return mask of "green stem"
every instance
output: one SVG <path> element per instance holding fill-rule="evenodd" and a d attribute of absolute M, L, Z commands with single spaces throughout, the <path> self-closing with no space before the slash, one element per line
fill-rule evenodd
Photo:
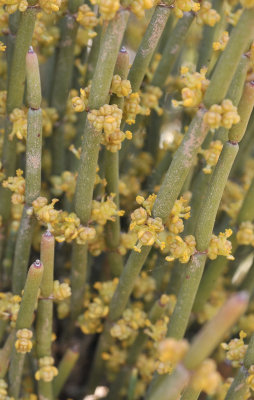
<path fill-rule="evenodd" d="M 78 25 L 73 15 L 67 14 L 63 19 L 61 25 L 61 38 L 57 54 L 52 93 L 51 102 L 50 101 L 52 107 L 56 108 L 60 119 L 59 123 L 54 130 L 52 137 L 53 166 L 52 166 L 54 174 L 59 175 L 64 171 L 65 160 L 64 131 L 62 124 L 66 109 L 66 105 L 71 83 L 73 68 L 74 52 L 74 48 Z"/>
<path fill-rule="evenodd" d="M 80 245 L 74 242 L 72 250 L 72 257 L 71 264 L 72 262 L 71 279 L 72 294 L 71 299 L 71 318 L 74 325 L 77 318 L 81 313 L 83 306 L 83 298 L 85 290 L 85 286 L 87 274 L 87 245 Z"/>
<path fill-rule="evenodd" d="M 74 349 L 68 349 L 64 355 L 59 365 L 58 370 L 58 374 L 56 378 L 54 380 L 53 387 L 54 397 L 56 398 L 58 397 L 73 369 L 79 357 L 79 353 L 76 349 L 72 348 Z"/>
<path fill-rule="evenodd" d="M 164 49 L 162 57 L 156 70 L 151 84 L 155 86 L 163 87 L 167 78 L 171 72 L 174 65 L 179 54 L 186 37 L 189 29 L 194 19 L 195 14 L 191 12 L 186 12 L 179 20 L 173 30 L 170 34 L 168 40 Z"/>
<path fill-rule="evenodd" d="M 167 21 L 170 13 L 170 8 L 166 6 L 161 5 L 157 5 L 142 40 L 129 73 L 128 78 L 130 80 L 133 92 L 137 92 L 140 88 L 145 74 L 151 60 L 154 52 L 157 46 Z"/>
<path fill-rule="evenodd" d="M 24 287 L 29 259 L 33 230 L 35 222 L 35 218 L 32 214 L 32 202 L 39 197 L 41 188 L 41 162 L 42 140 L 42 112 L 40 107 L 41 103 L 41 87 L 39 69 L 37 57 L 31 47 L 26 58 L 27 92 L 27 100 L 29 105 L 28 116 L 26 154 L 26 170 L 25 175 L 26 179 L 25 194 L 25 205 L 23 211 L 17 238 L 15 249 L 12 278 L 13 289 L 14 293 L 20 293 Z"/>
<path fill-rule="evenodd" d="M 188 130 L 179 148 L 175 153 L 172 161 L 161 186 L 153 208 L 153 216 L 162 218 L 165 222 L 178 196 L 187 177 L 197 152 L 203 141 L 207 132 L 207 128 L 203 122 L 203 118 L 205 111 L 204 109 L 200 109 L 192 121 Z"/>
<path fill-rule="evenodd" d="M 35 8 L 28 8 L 26 11 L 21 13 L 20 20 L 13 52 L 8 80 L 7 101 L 6 107 L 8 116 L 15 108 L 21 108 L 23 101 L 25 77 L 26 75 L 26 56 L 29 46 L 31 43 L 34 26 L 37 12 Z M 9 136 L 11 128 L 9 122 L 7 122 L 4 140 L 2 156 L 2 163 L 6 177 L 13 176 L 15 173 L 16 159 L 16 139 L 9 140 Z M 0 213 L 5 221 L 8 221 L 10 214 L 11 198 L 10 200 L 11 194 L 9 190 L 5 190 L 1 185 L 0 190 Z"/>
<path fill-rule="evenodd" d="M 149 391 L 146 400 L 154 400 L 158 399 L 163 400 L 177 400 L 183 388 L 187 385 L 191 375 L 191 371 L 197 368 L 215 349 L 225 335 L 247 309 L 249 298 L 246 292 L 239 292 L 231 297 L 224 305 L 213 319 L 208 322 L 194 338 L 188 351 L 181 364 L 179 364 L 171 375 L 165 375 L 159 378 L 158 383 L 155 382 Z"/>
<path fill-rule="evenodd" d="M 34 311 L 36 307 L 37 300 L 39 288 L 41 283 L 43 272 L 43 264 L 37 259 L 31 266 L 28 272 L 27 278 L 22 299 L 20 306 L 16 323 L 16 332 L 21 329 L 30 329 L 33 321 L 34 315 Z M 19 396 L 20 386 L 22 377 L 23 365 L 24 367 L 25 354 L 19 353 L 14 346 L 12 353 L 10 366 L 9 371 L 10 393 L 16 400 Z"/>
<path fill-rule="evenodd" d="M 254 9 L 245 9 L 240 18 L 238 23 L 231 33 L 229 41 L 217 64 L 204 98 L 204 103 L 207 108 L 214 104 L 220 104 L 225 97 L 231 81 L 234 75 L 242 55 L 246 50 L 246 49 L 254 35 L 254 27 L 253 23 L 254 13 Z"/>
<path fill-rule="evenodd" d="M 40 297 L 38 305 L 36 327 L 36 351 L 38 360 L 43 357 L 50 357 L 51 355 L 52 332 L 53 310 L 53 284 L 54 262 L 54 248 L 55 242 L 54 237 L 48 230 L 42 235 L 41 244 L 41 259 L 44 266 L 44 271 L 42 279 Z M 53 396 L 52 381 L 48 382 L 39 379 L 38 388 L 40 398 L 47 400 L 52 400 Z"/>

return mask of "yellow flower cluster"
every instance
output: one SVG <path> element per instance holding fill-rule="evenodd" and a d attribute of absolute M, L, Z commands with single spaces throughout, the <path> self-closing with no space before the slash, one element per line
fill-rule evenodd
<path fill-rule="evenodd" d="M 231 340 L 228 344 L 226 343 L 222 343 L 221 345 L 224 350 L 226 350 L 226 359 L 232 361 L 232 366 L 234 367 L 238 367 L 242 364 L 248 345 L 244 345 L 244 339 L 247 335 L 244 331 L 240 331 L 239 338 L 239 339 L 235 338 Z"/>
<path fill-rule="evenodd" d="M 186 200 L 183 196 L 178 200 L 176 200 L 172 209 L 170 213 L 170 215 L 166 223 L 166 227 L 170 230 L 169 231 L 175 234 L 179 234 L 179 233 L 183 232 L 184 228 L 183 219 L 189 219 L 190 217 L 190 212 L 191 208 L 188 204 L 188 200 Z"/>
<path fill-rule="evenodd" d="M 92 202 L 92 206 L 91 219 L 96 222 L 100 225 L 105 225 L 107 221 L 115 221 L 115 217 L 118 216 L 123 216 L 125 211 L 121 210 L 117 210 L 117 206 L 113 200 L 115 196 L 115 195 L 111 193 L 111 195 L 107 197 L 106 201 L 105 202 L 103 198 L 101 201 L 93 200 Z"/>
<path fill-rule="evenodd" d="M 212 5 L 211 2 L 207 1 L 202 1 L 201 7 L 199 12 L 197 16 L 197 22 L 201 24 L 205 24 L 210 26 L 212 27 L 219 21 L 221 17 L 220 16 L 215 9 L 212 9 Z"/>
<path fill-rule="evenodd" d="M 248 374 L 249 374 L 246 380 L 246 382 L 253 391 L 254 389 L 254 365 L 251 365 L 249 369 L 248 370 Z"/>
<path fill-rule="evenodd" d="M 254 0 L 240 0 L 240 4 L 241 3 L 243 7 L 247 8 L 251 8 L 254 7 Z"/>
<path fill-rule="evenodd" d="M 125 98 L 123 113 L 123 118 L 126 122 L 126 123 L 130 125 L 135 123 L 136 118 L 137 114 L 140 114 L 141 112 L 140 99 L 141 101 L 139 93 L 135 92 L 136 93 L 132 93 Z"/>
<path fill-rule="evenodd" d="M 119 254 L 124 255 L 126 255 L 127 251 L 134 248 L 135 245 L 137 241 L 137 236 L 136 232 L 130 231 L 126 233 L 121 233 L 120 244 L 120 245 L 118 248 L 118 250 Z"/>
<path fill-rule="evenodd" d="M 202 101 L 203 97 L 210 82 L 205 76 L 208 69 L 203 68 L 198 72 L 190 73 L 188 67 L 181 67 L 182 82 L 184 86 L 181 91 L 182 101 L 171 100 L 174 107 L 179 107 L 177 106 L 182 105 L 185 107 L 197 107 Z"/>
<path fill-rule="evenodd" d="M 8 320 L 10 319 L 12 323 L 12 325 L 15 324 L 20 305 L 19 304 L 21 300 L 21 297 L 17 295 L 13 295 L 12 293 L 8 292 L 4 293 L 0 291 L 0 319 L 4 320 Z"/>
<path fill-rule="evenodd" d="M 184 239 L 177 235 L 172 234 L 168 234 L 166 238 L 166 246 L 165 251 L 170 252 L 170 255 L 165 258 L 166 260 L 170 262 L 176 260 L 174 259 L 178 259 L 180 263 L 187 263 L 196 250 L 196 241 L 193 235 L 188 235 L 184 237 Z"/>
<path fill-rule="evenodd" d="M 155 4 L 157 2 L 153 0 L 131 0 L 130 6 L 130 10 L 139 18 L 145 17 L 144 16 L 145 14 L 145 10 L 151 9 Z"/>
<path fill-rule="evenodd" d="M 71 295 L 71 289 L 68 283 L 61 283 L 57 280 L 54 281 L 53 290 L 53 297 L 56 302 L 62 301 L 70 297 Z"/>
<path fill-rule="evenodd" d="M 96 32 L 93 31 L 93 28 L 98 25 L 99 21 L 95 14 L 87 4 L 84 4 L 80 6 L 78 10 L 76 19 L 79 24 L 88 31 L 88 36 L 91 38 L 96 36 Z"/>
<path fill-rule="evenodd" d="M 77 176 L 77 173 L 73 173 L 69 171 L 65 171 L 60 175 L 62 176 L 53 176 L 50 180 L 54 187 L 54 191 L 53 193 L 57 195 L 61 195 L 64 191 L 66 193 L 66 197 L 70 202 L 72 200 L 75 192 Z"/>
<path fill-rule="evenodd" d="M 121 144 L 124 139 L 131 139 L 132 135 L 130 131 L 122 132 L 120 128 L 122 117 L 122 110 L 117 107 L 117 105 L 108 105 L 106 104 L 98 110 L 92 110 L 88 115 L 88 120 L 93 126 L 97 132 L 103 132 L 101 139 L 101 143 L 104 144 L 109 151 L 114 152 L 121 149 Z"/>
<path fill-rule="evenodd" d="M 4 379 L 0 379 L 0 399 L 3 400 L 14 400 L 14 398 L 13 397 L 9 397 L 8 395 L 8 391 L 7 390 L 8 386 L 6 382 L 5 383 Z"/>
<path fill-rule="evenodd" d="M 201 364 L 195 371 L 194 374 L 191 379 L 191 386 L 198 392 L 202 391 L 208 394 L 208 395 L 212 395 L 215 393 L 221 382 L 221 377 L 219 373 L 217 372 L 216 368 L 216 364 L 214 360 L 210 359 L 205 359 Z"/>
<path fill-rule="evenodd" d="M 155 196 L 151 194 L 146 201 L 142 196 L 139 196 L 135 199 L 138 203 L 143 205 L 143 207 L 138 208 L 131 214 L 131 218 L 130 231 L 136 232 L 138 237 L 138 242 L 136 246 L 134 246 L 134 250 L 141 253 L 141 246 L 152 246 L 155 242 L 161 249 L 165 249 L 165 243 L 160 241 L 158 234 L 164 230 L 164 227 L 161 218 L 158 217 L 154 218 L 150 217 L 151 211 L 150 202 L 154 202 Z"/>
<path fill-rule="evenodd" d="M 242 204 L 244 196 L 244 191 L 243 187 L 238 184 L 237 183 L 230 180 L 228 180 L 224 191 L 220 208 L 223 210 L 234 220 L 238 217 L 237 216 Z"/>
<path fill-rule="evenodd" d="M 162 115 L 163 111 L 164 110 L 160 107 L 159 106 L 159 100 L 161 97 L 163 93 L 159 87 L 149 85 L 145 87 L 145 91 L 141 93 L 141 105 L 144 110 L 142 110 L 142 114 L 148 115 L 150 114 L 150 110 L 153 109 L 157 112 L 158 115 Z"/>
<path fill-rule="evenodd" d="M 91 86 L 89 84 L 89 86 L 83 89 L 81 87 L 80 92 L 80 96 L 76 96 L 72 98 L 72 105 L 76 113 L 77 112 L 83 112 L 87 108 L 90 91 Z"/>
<path fill-rule="evenodd" d="M 49 14 L 53 13 L 51 12 L 55 12 L 59 11 L 59 9 L 61 5 L 62 0 L 39 0 L 39 5 L 42 9 L 44 11 Z"/>
<path fill-rule="evenodd" d="M 96 282 L 93 287 L 98 291 L 99 295 L 91 298 L 93 299 L 90 299 L 91 296 L 88 291 L 85 296 L 84 303 L 85 309 L 84 313 L 79 316 L 78 321 L 79 326 L 81 330 L 84 334 L 89 334 L 100 333 L 103 329 L 103 325 L 102 321 L 108 314 L 109 308 L 108 306 L 112 298 L 119 280 L 116 277 L 113 281 L 100 282 Z"/>
<path fill-rule="evenodd" d="M 229 35 L 227 31 L 224 31 L 221 36 L 219 40 L 215 42 L 213 42 L 213 50 L 218 51 L 218 50 L 223 51 L 225 49 L 229 39 Z"/>
<path fill-rule="evenodd" d="M 0 41 L 0 52 L 4 52 L 6 49 L 6 45 L 4 45 L 4 43 Z"/>
<path fill-rule="evenodd" d="M 59 40 L 60 36 L 60 31 L 58 26 L 52 25 L 52 19 L 49 15 L 42 12 L 39 12 L 37 15 L 33 34 L 32 41 L 32 45 L 36 50 L 37 55 L 38 53 L 39 62 L 45 62 L 48 57 L 52 55 Z"/>
<path fill-rule="evenodd" d="M 241 223 L 241 224 L 238 231 L 236 235 L 237 241 L 239 245 L 250 245 L 254 246 L 254 225 L 249 221 L 248 221 Z"/>
<path fill-rule="evenodd" d="M 132 91 L 130 81 L 126 79 L 122 79 L 119 75 L 114 75 L 112 79 L 111 88 L 110 87 L 110 92 L 116 94 L 119 98 L 128 96 Z"/>
<path fill-rule="evenodd" d="M 231 229 L 226 229 L 224 233 L 220 232 L 218 236 L 214 235 L 213 234 L 208 247 L 208 257 L 212 260 L 216 259 L 218 255 L 224 256 L 229 260 L 234 260 L 234 258 L 231 253 L 232 249 L 232 243 L 226 238 L 229 238 L 232 234 L 233 233 Z"/>
<path fill-rule="evenodd" d="M 12 140 L 16 135 L 16 137 L 21 140 L 27 137 L 27 118 L 26 113 L 25 111 L 21 109 L 15 108 L 10 115 L 10 120 L 13 124 L 11 134 L 10 132 L 9 139 Z"/>
<path fill-rule="evenodd" d="M 206 149 L 200 149 L 199 153 L 202 154 L 206 161 L 206 166 L 202 169 L 205 174 L 210 174 L 212 173 L 212 169 L 217 163 L 221 152 L 223 147 L 223 143 L 219 140 L 214 140 L 216 141 L 211 141 L 208 148 Z"/>
<path fill-rule="evenodd" d="M 163 340 L 158 344 L 158 352 L 157 373 L 162 374 L 171 373 L 176 364 L 180 362 L 185 355 L 189 347 L 187 340 L 177 340 L 173 338 L 167 338 Z"/>
<path fill-rule="evenodd" d="M 39 359 L 39 370 L 36 371 L 35 375 L 35 379 L 37 380 L 41 380 L 45 382 L 51 382 L 54 378 L 54 377 L 58 375 L 58 371 L 56 367 L 53 366 L 54 362 L 54 361 L 53 357 L 47 356 L 46 356 Z"/>
<path fill-rule="evenodd" d="M 114 18 L 116 14 L 120 7 L 120 0 L 91 0 L 91 2 L 93 5 L 98 4 L 99 8 L 99 11 L 101 15 L 104 20 L 110 20 Z"/>
<path fill-rule="evenodd" d="M 42 122 L 43 136 L 46 137 L 52 136 L 51 135 L 55 124 L 59 118 L 59 116 L 56 109 L 52 107 L 47 107 L 42 109 Z"/>
<path fill-rule="evenodd" d="M 136 279 L 133 290 L 132 294 L 135 299 L 141 299 L 147 302 L 151 301 L 153 299 L 155 290 L 156 290 L 156 282 L 154 278 L 150 276 L 145 272 L 143 271 L 140 276 Z"/>
<path fill-rule="evenodd" d="M 143 310 L 138 307 L 133 306 L 132 308 L 127 308 L 123 313 L 123 317 L 114 324 L 110 331 L 111 336 L 121 341 L 129 339 L 130 337 L 134 337 L 139 328 L 144 328 L 149 322 L 146 314 Z"/>
<path fill-rule="evenodd" d="M 154 342 L 160 342 L 165 338 L 167 331 L 168 326 L 169 318 L 168 316 L 164 316 L 164 317 L 158 320 L 153 324 L 148 320 L 146 323 L 148 326 L 149 327 L 144 330 L 144 333 L 148 335 Z"/>
<path fill-rule="evenodd" d="M 17 11 L 18 9 L 21 13 L 22 12 L 26 11 L 28 4 L 27 0 L 0 0 L 0 6 L 5 6 L 5 10 L 10 14 L 11 14 Z"/>
<path fill-rule="evenodd" d="M 12 203 L 15 204 L 23 204 L 25 199 L 24 195 L 25 193 L 25 180 L 23 176 L 23 172 L 21 169 L 17 169 L 19 170 L 16 170 L 16 176 L 14 177 L 10 177 L 2 182 L 2 187 L 7 188 L 13 192 L 14 192 L 12 196 Z"/>
<path fill-rule="evenodd" d="M 58 200 L 54 198 L 49 205 L 47 199 L 43 197 L 39 197 L 32 203 L 35 214 L 39 221 L 43 224 L 48 225 L 50 229 L 56 238 L 57 241 L 60 242 L 66 241 L 68 243 L 75 239 L 78 244 L 84 244 L 95 237 L 96 232 L 93 227 L 85 227 L 80 224 L 80 220 L 75 213 L 68 213 L 61 210 L 55 210 L 54 205 Z"/>
<path fill-rule="evenodd" d="M 102 359 L 107 362 L 107 367 L 110 371 L 115 372 L 115 373 L 119 371 L 120 366 L 124 365 L 127 357 L 127 353 L 126 349 L 122 349 L 115 345 L 111 345 L 113 346 L 110 346 L 107 352 L 103 352 L 102 355 Z"/>
<path fill-rule="evenodd" d="M 231 100 L 227 99 L 226 99 L 220 104 L 222 105 L 215 104 L 211 106 L 209 110 L 205 113 L 204 118 L 204 122 L 209 126 L 211 130 L 214 130 L 222 126 L 223 127 L 227 129 L 229 129 L 240 121 L 240 117 L 238 113 L 237 112 L 237 108 L 233 105 Z"/>
<path fill-rule="evenodd" d="M 30 352 L 32 348 L 32 342 L 30 339 L 32 338 L 33 334 L 33 333 L 31 330 L 27 329 L 23 328 L 25 329 L 19 329 L 16 333 L 16 335 L 17 339 L 15 343 L 15 347 L 18 353 L 20 353 L 24 354 Z"/>
<path fill-rule="evenodd" d="M 200 7 L 200 5 L 199 3 L 192 0 L 175 0 L 174 7 L 174 12 L 177 18 L 182 18 L 184 12 L 188 12 L 192 11 L 195 12 L 199 11 Z"/>
<path fill-rule="evenodd" d="M 98 282 L 96 282 L 93 286 L 98 292 L 100 297 L 105 304 L 109 304 L 112 298 L 116 288 L 119 281 L 119 279 L 118 278 L 114 278 L 112 281 Z"/>

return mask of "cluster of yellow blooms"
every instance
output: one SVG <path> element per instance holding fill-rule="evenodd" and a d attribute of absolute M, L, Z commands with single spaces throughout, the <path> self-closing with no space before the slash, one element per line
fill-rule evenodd
<path fill-rule="evenodd" d="M 22 12 L 26 11 L 28 4 L 27 0 L 1 0 L 0 2 L 0 6 L 6 6 L 6 11 L 10 14 L 11 14 L 18 10 Z M 47 13 L 55 12 L 59 11 L 60 5 L 61 7 L 61 1 L 63 0 L 38 0 L 38 5 Z"/>
<path fill-rule="evenodd" d="M 168 327 L 169 317 L 167 316 L 163 316 L 162 318 L 158 320 L 153 324 L 148 320 L 147 319 L 147 323 L 148 327 L 144 330 L 144 333 L 148 335 L 155 343 L 162 341 L 166 336 L 167 331 Z"/>
<path fill-rule="evenodd" d="M 182 18 L 184 12 L 189 12 L 191 11 L 196 12 L 200 10 L 200 5 L 199 3 L 192 0 L 175 0 L 174 7 L 174 12 L 177 18 Z"/>
<path fill-rule="evenodd" d="M 247 222 L 242 222 L 236 235 L 237 241 L 239 245 L 250 245 L 254 246 L 254 226 L 250 221 L 246 221 Z"/>
<path fill-rule="evenodd" d="M 139 93 L 135 92 L 136 93 L 132 93 L 125 98 L 123 113 L 123 118 L 126 122 L 126 123 L 130 125 L 135 123 L 136 118 L 137 114 L 140 114 L 141 112 L 140 99 L 141 101 Z"/>
<path fill-rule="evenodd" d="M 0 379 L 0 399 L 3 400 L 14 400 L 14 398 L 13 397 L 9 397 L 8 395 L 8 391 L 7 390 L 8 386 L 6 382 L 5 383 L 4 379 Z"/>
<path fill-rule="evenodd" d="M 46 356 L 39 359 L 39 370 L 36 371 L 35 375 L 35 379 L 37 380 L 41 380 L 45 382 L 51 382 L 54 378 L 54 377 L 58 375 L 58 371 L 56 367 L 53 366 L 54 362 L 54 361 L 53 357 Z"/>
<path fill-rule="evenodd" d="M 231 100 L 227 99 L 226 99 L 220 104 L 222 105 L 215 104 L 211 106 L 209 110 L 205 113 L 204 117 L 204 121 L 210 128 L 212 130 L 218 129 L 221 126 L 227 129 L 229 129 L 240 121 L 240 117 L 238 113 L 237 112 L 237 107 L 234 106 Z"/>
<path fill-rule="evenodd" d="M 231 361 L 232 361 L 232 366 L 234 367 L 238 367 L 242 364 L 248 345 L 244 345 L 244 339 L 247 335 L 244 331 L 240 331 L 239 335 L 239 339 L 237 338 L 232 339 L 228 344 L 226 343 L 222 343 L 221 345 L 224 350 L 226 350 L 226 358 Z"/>
<path fill-rule="evenodd" d="M 154 296 L 154 293 L 156 289 L 156 282 L 154 278 L 150 276 L 145 272 L 143 271 L 137 278 L 135 282 L 132 294 L 135 299 L 141 299 L 141 298 L 146 302 L 148 302 L 152 300 Z"/>
<path fill-rule="evenodd" d="M 219 373 L 217 372 L 216 368 L 216 364 L 214 360 L 210 359 L 205 359 L 201 364 L 195 371 L 191 379 L 190 385 L 198 392 L 202 391 L 210 395 L 212 395 L 215 393 L 221 382 L 221 377 Z"/>
<path fill-rule="evenodd" d="M 71 295 L 71 289 L 68 283 L 65 282 L 61 283 L 57 280 L 54 281 L 53 290 L 53 300 L 57 302 L 62 301 L 70 297 Z"/>
<path fill-rule="evenodd" d="M 96 36 L 96 32 L 93 31 L 93 28 L 98 25 L 99 21 L 95 14 L 87 4 L 84 4 L 79 7 L 76 18 L 77 22 L 84 28 L 88 31 L 88 35 L 91 39 L 95 36 Z"/>
<path fill-rule="evenodd" d="M 201 7 L 200 10 L 197 15 L 197 22 L 199 23 L 208 25 L 212 27 L 219 21 L 220 21 L 220 16 L 215 9 L 212 9 L 212 5 L 211 2 L 207 1 L 202 1 Z"/>
<path fill-rule="evenodd" d="M 96 131 L 103 133 L 101 137 L 101 143 L 105 145 L 106 149 L 112 152 L 116 152 L 116 151 L 121 149 L 121 144 L 124 139 L 132 139 L 132 134 L 130 131 L 122 132 L 120 128 L 122 117 L 122 110 L 117 107 L 117 105 L 104 105 L 98 110 L 91 110 L 88 115 L 88 120 L 93 126 Z"/>
<path fill-rule="evenodd" d="M 213 50 L 218 51 L 218 50 L 223 51 L 225 49 L 229 39 L 229 35 L 227 31 L 224 31 L 218 41 L 214 42 L 213 43 Z"/>
<path fill-rule="evenodd" d="M 176 364 L 178 364 L 184 357 L 189 347 L 188 341 L 184 340 L 177 340 L 173 338 L 167 338 L 158 343 L 158 359 L 156 367 L 158 374 L 164 374 L 171 373 Z"/>
<path fill-rule="evenodd" d="M 91 88 L 90 84 L 89 86 L 83 89 L 81 87 L 80 92 L 80 96 L 76 96 L 72 98 L 72 105 L 76 113 L 77 112 L 82 112 L 85 110 L 86 110 L 88 103 L 88 99 L 90 92 L 90 86 Z"/>
<path fill-rule="evenodd" d="M 119 75 L 114 75 L 112 79 L 111 88 L 110 87 L 110 92 L 117 95 L 119 98 L 128 96 L 132 91 L 130 81 L 126 79 L 122 79 Z"/>
<path fill-rule="evenodd" d="M 17 169 L 19 170 L 16 170 L 16 176 L 14 177 L 10 177 L 2 182 L 2 187 L 7 188 L 13 192 L 14 192 L 12 196 L 12 203 L 15 204 L 23 204 L 25 199 L 24 195 L 25 193 L 25 180 L 23 176 L 23 172 L 21 169 Z"/>
<path fill-rule="evenodd" d="M 12 293 L 8 292 L 4 293 L 0 291 L 0 319 L 3 320 L 8 320 L 10 319 L 12 326 L 14 325 L 16 320 L 20 305 L 19 304 L 21 300 L 21 297 L 17 295 L 13 295 Z"/>
<path fill-rule="evenodd" d="M 78 321 L 80 328 L 84 334 L 89 334 L 98 333 L 102 332 L 103 328 L 102 320 L 108 315 L 109 308 L 108 306 L 112 298 L 119 280 L 116 277 L 113 281 L 99 282 L 95 282 L 94 287 L 98 292 L 100 294 L 91 298 L 90 297 L 89 291 L 85 296 L 84 302 L 85 310 L 83 314 L 79 316 Z"/>
<path fill-rule="evenodd" d="M 234 260 L 234 258 L 231 253 L 232 249 L 232 245 L 230 241 L 226 239 L 231 236 L 233 232 L 232 231 L 231 229 L 226 229 L 224 233 L 220 232 L 218 236 L 214 235 L 213 234 L 208 247 L 208 257 L 212 260 L 216 259 L 218 255 L 224 256 L 229 260 Z"/>
<path fill-rule="evenodd" d="M 110 20 L 114 18 L 116 14 L 120 7 L 120 0 L 91 0 L 91 2 L 94 6 L 96 3 L 99 7 L 99 11 L 101 15 L 104 20 Z"/>
<path fill-rule="evenodd" d="M 124 7 L 128 8 L 139 18 L 140 18 L 144 17 L 145 13 L 145 10 L 151 9 L 157 2 L 156 0 L 124 0 L 121 2 Z"/>
<path fill-rule="evenodd" d="M 70 242 L 75 239 L 78 244 L 83 244 L 95 237 L 96 232 L 93 227 L 85 227 L 81 225 L 79 219 L 75 213 L 68 213 L 61 210 L 55 210 L 54 205 L 58 200 L 54 198 L 49 205 L 47 199 L 43 197 L 39 197 L 33 202 L 33 206 L 34 212 L 39 221 L 43 224 L 47 225 L 55 236 L 58 242 L 64 242 L 62 241 Z"/>
<path fill-rule="evenodd" d="M 197 107 L 201 103 L 206 90 L 210 82 L 205 76 L 208 69 L 203 68 L 198 72 L 190 73 L 188 67 L 181 67 L 182 82 L 184 86 L 181 91 L 182 101 L 171 100 L 174 107 L 179 107 L 177 106 L 182 105 L 185 107 Z"/>
<path fill-rule="evenodd" d="M 55 108 L 51 107 L 44 107 L 46 108 L 42 108 L 42 123 L 43 137 L 50 137 L 53 131 L 54 125 L 59 118 L 59 116 Z"/>
<path fill-rule="evenodd" d="M 30 330 L 25 328 L 23 329 L 19 329 L 16 333 L 16 335 L 17 339 L 15 343 L 15 347 L 18 353 L 22 353 L 23 354 L 27 353 L 31 351 L 33 345 L 31 339 L 33 335 L 33 332 Z"/>
<path fill-rule="evenodd" d="M 246 382 L 253 391 L 254 389 L 254 365 L 251 365 L 249 369 L 248 370 L 248 374 L 249 374 L 246 380 Z"/>
<path fill-rule="evenodd" d="M 150 114 L 150 110 L 152 109 L 156 111 L 158 115 L 162 115 L 163 111 L 163 110 L 159 105 L 159 100 L 161 97 L 163 93 L 160 88 L 155 86 L 147 85 L 144 90 L 141 94 L 141 98 L 142 114 L 148 115 Z"/>
<path fill-rule="evenodd" d="M 10 115 L 10 120 L 13 124 L 12 126 L 12 130 L 9 136 L 10 140 L 12 140 L 16 136 L 17 138 L 21 140 L 27 137 L 27 118 L 26 113 L 25 111 L 21 109 L 15 108 Z"/>
<path fill-rule="evenodd" d="M 136 336 L 136 332 L 141 328 L 144 328 L 149 322 L 147 318 L 147 314 L 139 307 L 135 307 L 134 304 L 131 308 L 127 308 L 123 313 L 122 318 L 115 323 L 114 324 L 110 331 L 111 336 L 121 341 L 129 339 Z"/>
<path fill-rule="evenodd" d="M 206 166 L 202 169 L 205 174 L 210 174 L 212 173 L 212 169 L 217 163 L 221 152 L 223 147 L 223 143 L 219 140 L 214 140 L 216 141 L 211 141 L 208 148 L 206 149 L 200 149 L 199 152 L 203 156 L 206 161 Z"/>
<path fill-rule="evenodd" d="M 60 38 L 60 34 L 59 27 L 54 25 L 52 27 L 52 17 L 42 12 L 39 12 L 36 17 L 36 20 L 32 40 L 32 45 L 38 55 L 39 62 L 45 62 L 48 57 L 52 55 L 57 44 Z"/>
<path fill-rule="evenodd" d="M 141 253 L 141 246 L 151 246 L 155 243 L 163 250 L 165 247 L 165 243 L 160 241 L 158 234 L 164 230 L 164 227 L 161 218 L 158 217 L 154 218 L 151 217 L 151 213 L 152 207 L 156 198 L 156 195 L 150 195 L 146 200 L 141 196 L 137 196 L 136 200 L 138 204 L 142 204 L 144 206 L 137 209 L 131 214 L 131 218 L 130 231 L 136 232 L 138 237 L 138 242 L 136 246 L 134 246 L 134 250 Z"/>
<path fill-rule="evenodd" d="M 117 206 L 113 200 L 115 196 L 115 195 L 111 193 L 107 198 L 105 202 L 103 198 L 101 201 L 93 200 L 92 202 L 92 206 L 91 219 L 96 222 L 100 225 L 105 225 L 107 221 L 115 221 L 115 217 L 117 216 L 121 216 L 125 215 L 123 210 L 118 211 Z"/>
<path fill-rule="evenodd" d="M 225 211 L 232 219 L 234 221 L 236 220 L 237 216 L 242 204 L 245 192 L 244 188 L 240 185 L 238 183 L 231 181 L 233 180 L 228 180 L 223 195 L 221 204 L 220 209 Z"/>
<path fill-rule="evenodd" d="M 52 183 L 54 187 L 54 191 L 53 193 L 57 195 L 61 195 L 64 191 L 66 194 L 67 199 L 71 201 L 74 195 L 76 186 L 77 174 L 78 173 L 73 173 L 69 171 L 65 171 L 60 175 L 62 176 L 53 176 L 51 179 L 51 183 Z"/>

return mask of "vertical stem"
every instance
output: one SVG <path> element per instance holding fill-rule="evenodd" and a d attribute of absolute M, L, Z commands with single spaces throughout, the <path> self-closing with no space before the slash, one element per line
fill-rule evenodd
<path fill-rule="evenodd" d="M 79 356 L 79 354 L 78 350 L 73 348 L 74 349 L 68 349 L 64 355 L 59 365 L 58 370 L 58 374 L 54 381 L 53 386 L 54 397 L 57 398 L 61 392 L 61 391 L 65 384 L 73 369 L 74 368 Z"/>
<path fill-rule="evenodd" d="M 36 340 L 37 338 L 36 346 L 37 358 L 39 359 L 42 357 L 51 356 L 52 329 L 53 315 L 53 284 L 54 262 L 54 248 L 55 242 L 54 237 L 48 230 L 42 235 L 41 244 L 41 259 L 44 266 L 44 271 L 42 279 L 40 297 L 38 305 L 36 327 Z M 39 379 L 38 388 L 40 399 L 48 400 L 52 400 L 53 396 L 52 381 L 48 382 Z"/>

